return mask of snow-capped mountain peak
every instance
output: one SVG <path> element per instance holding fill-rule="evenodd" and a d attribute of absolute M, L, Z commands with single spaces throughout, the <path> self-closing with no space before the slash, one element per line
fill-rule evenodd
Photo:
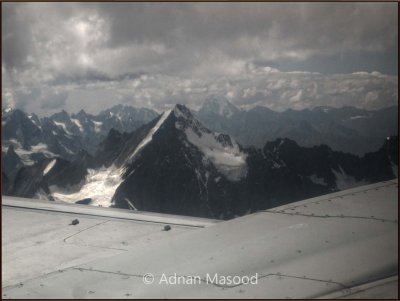
<path fill-rule="evenodd" d="M 239 109 L 227 100 L 226 98 L 222 97 L 218 97 L 214 95 L 212 95 L 212 96 L 206 99 L 200 111 L 207 112 L 213 112 L 213 113 L 226 118 L 230 118 L 234 115 L 240 111 L 240 109 Z"/>
<path fill-rule="evenodd" d="M 119 104 L 110 108 L 99 113 L 99 115 L 107 119 L 115 119 L 120 121 L 118 122 L 126 122 L 129 120 L 135 120 L 139 121 L 148 122 L 157 117 L 158 114 L 154 111 L 149 109 L 143 108 L 137 108 L 124 104 Z"/>
<path fill-rule="evenodd" d="M 53 114 L 50 118 L 53 120 L 61 121 L 65 121 L 70 119 L 70 117 L 68 113 L 64 110 L 61 111 L 61 112 Z"/>
<path fill-rule="evenodd" d="M 237 142 L 228 135 L 213 132 L 205 127 L 195 118 L 193 116 L 189 109 L 182 105 L 176 105 L 173 111 L 177 120 L 175 124 L 176 128 L 183 131 L 186 137 L 187 141 L 200 150 L 204 155 L 205 159 L 212 163 L 216 167 L 218 171 L 225 175 L 230 181 L 239 181 L 247 174 L 246 154 L 242 152 Z"/>
<path fill-rule="evenodd" d="M 183 130 L 189 127 L 193 130 L 199 133 L 199 132 L 203 131 L 204 132 L 212 132 L 206 128 L 195 118 L 194 117 L 189 109 L 183 105 L 177 104 L 174 108 L 173 110 L 174 116 L 177 120 L 176 119 L 175 127 L 180 130 Z"/>
<path fill-rule="evenodd" d="M 72 117 L 81 121 L 85 121 L 86 122 L 89 117 L 89 115 L 82 109 L 76 114 L 72 114 Z"/>
<path fill-rule="evenodd" d="M 134 133 L 125 142 L 121 154 L 117 156 L 114 162 L 117 166 L 124 166 L 125 170 L 130 170 L 130 166 L 139 158 L 148 155 L 147 148 L 151 153 L 156 148 L 164 147 L 164 143 L 174 144 L 180 149 L 190 152 L 192 150 L 200 154 L 201 159 L 197 164 L 204 164 L 205 169 L 208 165 L 213 165 L 220 174 L 224 175 L 227 180 L 235 182 L 243 179 L 247 173 L 247 165 L 246 161 L 247 155 L 238 143 L 228 135 L 213 132 L 205 127 L 194 117 L 189 109 L 183 105 L 178 104 L 172 109 L 164 112 L 153 124 Z"/>
<path fill-rule="evenodd" d="M 178 104 L 173 108 L 173 112 L 175 116 L 175 117 L 179 118 L 180 117 L 187 119 L 189 119 L 193 118 L 193 116 L 189 109 L 185 106 L 180 104 Z"/>

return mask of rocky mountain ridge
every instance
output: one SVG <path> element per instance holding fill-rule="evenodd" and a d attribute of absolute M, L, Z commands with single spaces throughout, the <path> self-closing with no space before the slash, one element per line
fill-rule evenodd
<path fill-rule="evenodd" d="M 196 118 L 189 109 L 182 105 L 176 105 L 173 109 L 165 112 L 160 116 L 130 133 L 124 133 L 111 129 L 106 137 L 99 145 L 93 156 L 87 153 L 81 154 L 69 161 L 45 159 L 33 165 L 20 169 L 9 192 L 13 195 L 32 197 L 40 197 L 69 202 L 81 202 L 97 205 L 176 214 L 226 219 L 310 197 L 369 183 L 397 178 L 398 158 L 398 136 L 387 137 L 379 150 L 360 156 L 334 151 L 326 145 L 302 147 L 289 138 L 281 138 L 264 143 L 263 148 L 244 147 L 229 135 L 211 131 Z"/>

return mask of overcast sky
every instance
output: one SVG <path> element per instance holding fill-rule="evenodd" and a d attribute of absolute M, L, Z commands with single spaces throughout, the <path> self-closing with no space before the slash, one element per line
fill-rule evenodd
<path fill-rule="evenodd" d="M 10 106 L 44 116 L 63 109 L 71 113 L 84 109 L 92 114 L 118 103 L 151 108 L 161 112 L 176 103 L 183 103 L 196 110 L 209 95 L 225 97 L 233 103 L 244 108 L 262 105 L 275 110 L 310 108 L 323 105 L 336 106 L 350 105 L 372 109 L 398 104 L 397 54 L 398 50 L 397 3 L 90 3 L 2 3 L 2 61 L 3 107 Z"/>

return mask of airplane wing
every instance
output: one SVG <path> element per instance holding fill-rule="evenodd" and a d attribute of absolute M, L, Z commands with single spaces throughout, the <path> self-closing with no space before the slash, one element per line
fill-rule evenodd
<path fill-rule="evenodd" d="M 226 221 L 219 221 L 187 217 L 23 199 L 2 196 L 2 298 L 9 298 L 380 298 L 398 298 L 398 181 L 394 180 L 355 188 L 286 205 Z"/>

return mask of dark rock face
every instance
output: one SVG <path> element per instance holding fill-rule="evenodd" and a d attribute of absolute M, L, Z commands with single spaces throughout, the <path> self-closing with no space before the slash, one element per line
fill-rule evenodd
<path fill-rule="evenodd" d="M 341 167 L 346 173 L 353 175 L 357 180 L 361 180 L 363 176 L 360 169 L 360 158 L 354 155 L 340 152 L 332 151 L 328 146 L 324 145 L 316 146 L 309 148 L 301 147 L 294 141 L 287 139 L 276 139 L 278 140 L 266 144 L 264 148 L 264 153 L 282 162 L 287 167 L 299 174 L 306 176 L 312 176 L 313 174 L 322 179 L 330 187 L 335 188 L 335 176 L 332 170 L 340 171 Z"/>
<path fill-rule="evenodd" d="M 187 126 L 190 121 L 171 113 L 162 124 L 157 132 L 152 136 L 152 140 L 145 147 L 134 159 L 132 163 L 128 163 L 123 182 L 117 190 L 114 199 L 116 207 L 128 208 L 127 198 L 137 209 L 141 210 L 197 216 L 219 217 L 229 211 L 232 201 L 234 197 L 229 190 L 220 189 L 223 182 L 228 182 L 225 178 L 216 184 L 215 179 L 221 176 L 214 166 L 203 164 L 203 154 L 194 146 L 187 142 L 184 132 L 176 127 L 176 122 L 181 122 L 183 126 Z M 136 139 L 136 135 L 143 137 L 144 133 L 140 130 L 128 140 L 124 150 L 131 149 L 127 146 L 133 142 L 133 150 L 141 139 Z M 128 162 L 130 152 L 122 153 L 117 158 L 122 162 Z M 177 106 L 176 110 L 184 114 L 189 113 L 186 108 Z M 199 127 L 194 128 L 199 131 L 204 130 Z"/>
<path fill-rule="evenodd" d="M 106 138 L 100 143 L 98 148 L 95 154 L 94 159 L 97 165 L 99 166 L 103 165 L 107 167 L 111 165 L 121 151 L 127 139 L 128 135 L 119 133 L 117 130 L 111 129 Z"/>
<path fill-rule="evenodd" d="M 42 140 L 42 134 L 40 128 L 27 117 L 22 111 L 17 109 L 7 116 L 5 123 L 2 127 L 3 135 L 2 139 L 5 140 L 15 139 L 15 140 L 19 141 L 23 148 L 30 149 L 31 145 L 34 145 L 38 143 Z"/>
<path fill-rule="evenodd" d="M 81 166 L 85 168 L 94 168 L 96 165 L 93 156 L 90 155 L 86 150 L 82 149 L 81 150 L 76 153 L 78 154 L 75 154 L 71 161 L 73 165 L 77 166 Z"/>
<path fill-rule="evenodd" d="M 45 160 L 38 163 L 33 166 L 28 167 L 24 167 L 19 170 L 14 181 L 14 184 L 11 191 L 10 190 L 10 195 L 30 198 L 34 197 L 39 190 L 43 190 L 44 192 L 48 194 L 50 193 L 48 189 L 47 183 L 44 182 L 43 175 L 43 171 L 48 163 L 50 163 Z"/>
<path fill-rule="evenodd" d="M 275 207 L 284 204 L 307 198 L 328 193 L 335 189 L 326 185 L 322 185 L 314 183 L 302 172 L 298 172 L 285 164 L 283 160 L 266 155 L 263 151 L 253 151 L 248 158 L 249 170 L 247 181 L 247 189 L 242 198 L 249 200 L 249 207 L 251 211 L 255 211 Z"/>
<path fill-rule="evenodd" d="M 15 178 L 16 174 L 19 169 L 20 168 L 24 166 L 23 161 L 22 163 L 21 159 L 16 153 L 12 144 L 8 148 L 7 153 L 2 155 L 2 168 L 3 180 L 8 182 L 7 183 L 3 188 L 4 188 L 3 193 L 4 194 L 8 192 Z"/>
<path fill-rule="evenodd" d="M 8 148 L 7 152 L 3 157 L 3 162 L 2 166 L 3 170 L 6 174 L 10 174 L 11 173 L 23 165 L 23 162 L 22 164 L 21 159 L 16 153 L 13 145 L 10 145 Z"/>
<path fill-rule="evenodd" d="M 365 178 L 372 183 L 384 180 L 388 180 L 398 176 L 398 136 L 392 136 L 387 138 L 382 147 L 376 152 L 369 153 L 364 156 L 361 160 L 361 164 L 363 173 L 365 174 Z"/>
<path fill-rule="evenodd" d="M 10 195 L 24 197 L 33 198 L 39 193 L 51 200 L 52 199 L 49 187 L 53 185 L 63 188 L 67 188 L 71 186 L 80 184 L 85 178 L 88 166 L 83 163 L 82 161 L 78 160 L 72 162 L 59 158 L 55 158 L 53 159 L 48 159 L 42 160 L 31 166 L 21 168 L 17 173 Z"/>

